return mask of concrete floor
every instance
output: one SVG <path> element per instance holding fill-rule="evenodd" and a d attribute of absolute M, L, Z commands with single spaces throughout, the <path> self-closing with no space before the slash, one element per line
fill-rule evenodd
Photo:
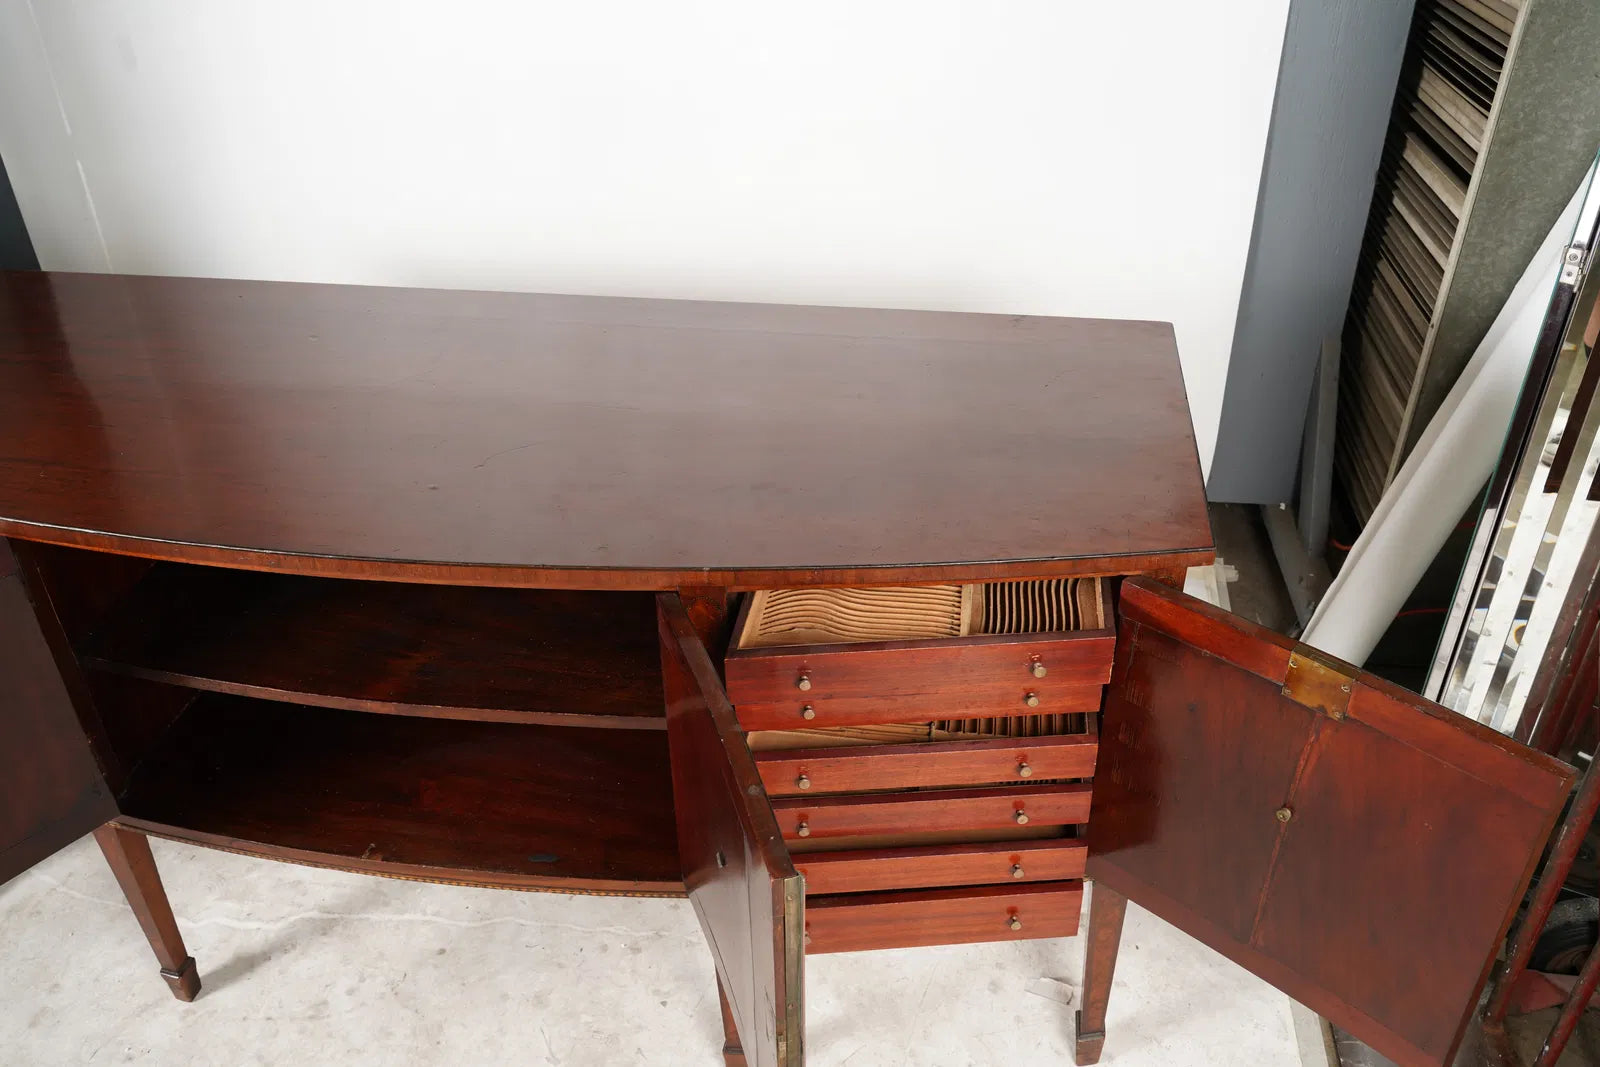
<path fill-rule="evenodd" d="M 0 1065 L 22 1067 L 77 1064 L 282 1064 L 615 1067 L 719 1067 L 721 1034 L 709 955 L 687 902 L 504 892 L 407 882 L 280 864 L 156 840 L 156 857 L 205 988 L 194 1004 L 172 1000 L 139 929 L 92 841 L 85 839 L 0 889 Z M 1081 941 L 1077 939 L 822 956 L 807 959 L 807 1061 L 817 1067 L 1011 1067 L 1071 1063 L 1071 1016 L 1081 964 Z M 1288 998 L 1138 908 L 1130 908 L 1102 1062 L 1117 1067 L 1299 1066 Z"/>

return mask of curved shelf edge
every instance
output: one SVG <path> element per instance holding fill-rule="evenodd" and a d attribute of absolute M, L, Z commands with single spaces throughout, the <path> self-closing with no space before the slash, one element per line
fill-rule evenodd
<path fill-rule="evenodd" d="M 568 877 L 539 877 L 464 868 L 450 868 L 392 862 L 374 858 L 336 855 L 247 840 L 122 815 L 111 821 L 115 825 L 160 838 L 256 858 L 265 858 L 302 865 L 418 882 L 576 895 L 680 898 L 687 895 L 682 881 L 599 879 Z"/>
<path fill-rule="evenodd" d="M 665 731 L 665 717 L 650 718 L 637 716 L 526 711 L 488 707 L 468 707 L 385 701 L 289 690 L 143 667 L 85 655 L 81 660 L 84 666 L 97 671 L 225 695 L 238 696 L 304 706 L 422 718 L 608 729 Z"/>
<path fill-rule="evenodd" d="M 653 599 L 649 594 L 375 583 L 158 563 L 146 569 L 77 648 L 81 664 L 98 672 L 214 693 L 326 709 L 493 723 L 664 730 L 665 720 Z"/>

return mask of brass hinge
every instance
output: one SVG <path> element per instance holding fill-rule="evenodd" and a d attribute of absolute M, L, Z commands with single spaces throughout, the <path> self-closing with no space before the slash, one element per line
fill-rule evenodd
<path fill-rule="evenodd" d="M 1321 711 L 1336 720 L 1344 717 L 1351 696 L 1352 680 L 1341 665 L 1312 654 L 1302 646 L 1290 654 L 1288 667 L 1282 689 L 1282 695 L 1308 708 Z"/>

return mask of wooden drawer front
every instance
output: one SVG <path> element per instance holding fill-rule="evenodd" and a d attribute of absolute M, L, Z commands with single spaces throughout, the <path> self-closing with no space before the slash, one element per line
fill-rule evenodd
<path fill-rule="evenodd" d="M 1071 692 L 1107 683 L 1116 644 L 1112 630 L 1102 629 L 1059 634 L 989 635 L 924 640 L 800 646 L 732 651 L 725 660 L 727 692 L 734 705 L 814 706 L 819 718 L 831 702 L 912 697 L 935 713 L 922 718 L 943 718 L 945 710 L 985 706 L 991 714 L 1050 713 L 1083 709 L 1059 706 Z M 1040 700 L 1036 707 L 1025 704 L 1030 692 Z M 1046 672 L 1042 677 L 1035 675 L 1035 664 Z"/>
<path fill-rule="evenodd" d="M 1078 932 L 1083 882 L 1071 881 L 1005 886 L 807 898 L 805 909 L 806 953 L 818 953 L 1072 936 Z"/>
<path fill-rule="evenodd" d="M 804 876 L 807 896 L 949 886 L 1017 884 L 1081 878 L 1084 872 L 1087 845 L 1078 839 L 873 849 L 793 855 L 795 868 Z"/>
<path fill-rule="evenodd" d="M 970 741 L 946 741 L 862 747 L 781 750 L 759 753 L 756 758 L 762 781 L 770 796 L 780 796 L 939 786 L 952 786 L 1087 777 L 1093 775 L 1099 739 L 1092 734 Z"/>
<path fill-rule="evenodd" d="M 771 802 L 785 839 L 898 833 L 950 829 L 977 829 L 1023 825 L 1072 825 L 1085 823 L 1089 816 L 1091 788 L 1088 784 L 1061 784 L 1022 789 L 1013 788 L 957 790 L 781 799 Z"/>
<path fill-rule="evenodd" d="M 960 693 L 911 696 L 834 698 L 823 702 L 797 699 L 767 704 L 736 704 L 735 712 L 745 730 L 780 730 L 1015 716 L 1099 712 L 1105 687 L 1098 684 L 1061 687 L 1046 694 L 1035 693 L 1041 703 L 1032 707 L 1025 702 L 1029 690 L 997 687 L 988 699 Z"/>

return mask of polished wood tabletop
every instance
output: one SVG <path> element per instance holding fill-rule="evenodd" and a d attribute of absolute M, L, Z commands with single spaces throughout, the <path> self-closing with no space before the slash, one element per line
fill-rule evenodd
<path fill-rule="evenodd" d="M 685 583 L 787 584 L 1083 571 L 1129 559 L 1199 562 L 1211 553 L 1204 494 L 1172 327 L 1164 323 L 195 279 L 29 272 L 0 274 L 0 534 L 174 559 L 408 580 L 662 588 Z"/>

